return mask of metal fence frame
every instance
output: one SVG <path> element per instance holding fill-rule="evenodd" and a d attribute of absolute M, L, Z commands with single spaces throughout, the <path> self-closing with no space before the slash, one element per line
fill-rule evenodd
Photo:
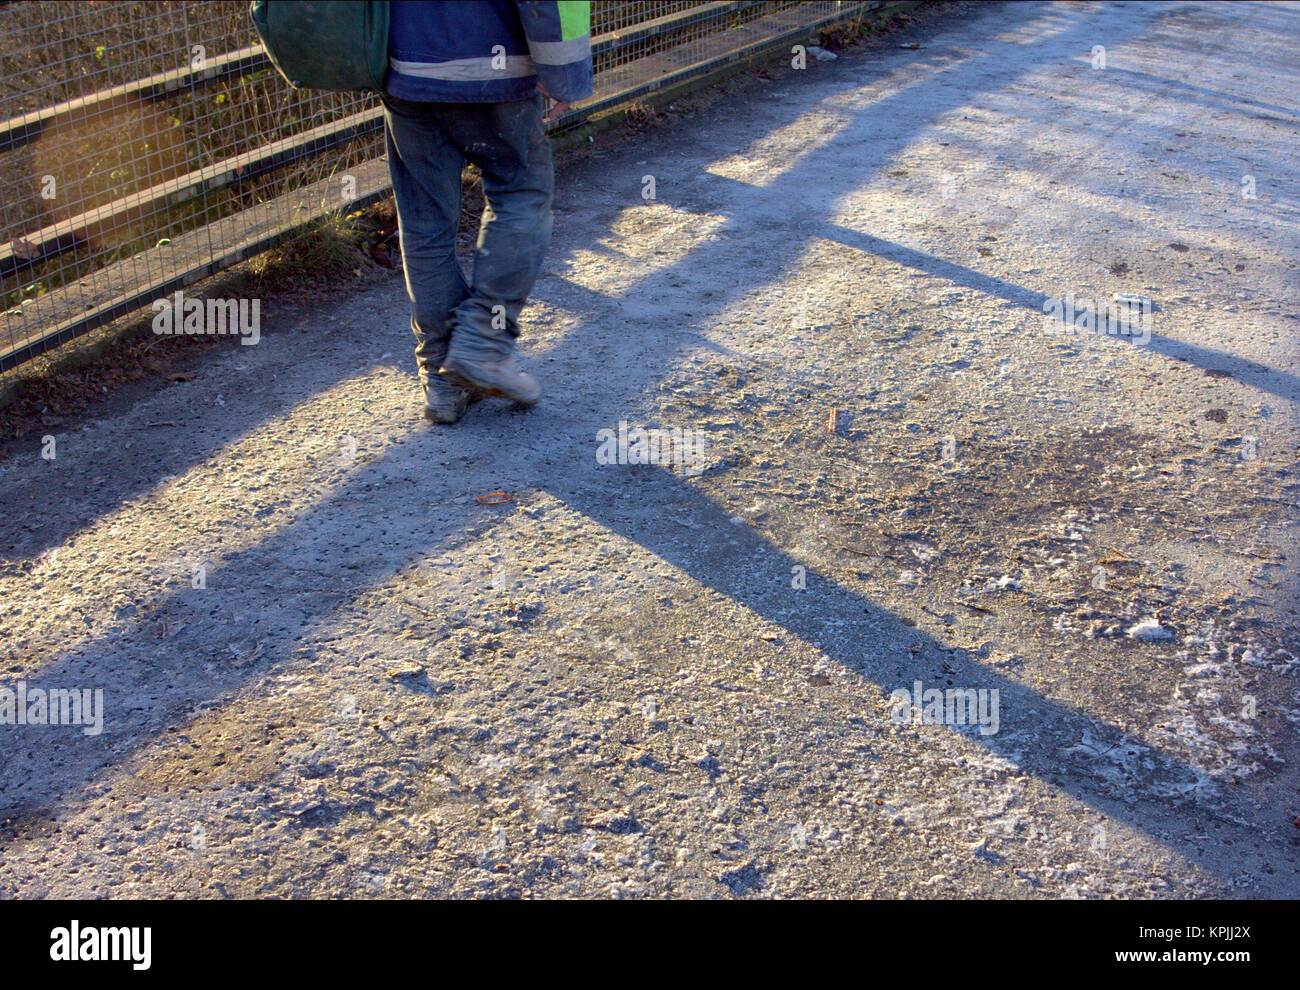
<path fill-rule="evenodd" d="M 154 72 L 0 121 L 0 163 L 62 127 L 161 101 L 196 106 L 209 88 L 253 78 L 271 82 L 281 106 L 310 122 L 324 116 L 325 122 L 140 188 L 134 187 L 56 222 L 14 237 L 8 210 L 0 202 L 0 221 L 11 240 L 0 246 L 0 283 L 8 294 L 25 273 L 70 257 L 71 279 L 50 293 L 6 308 L 0 320 L 0 373 L 273 247 L 334 211 L 360 209 L 390 195 L 386 164 L 380 154 L 352 164 L 341 174 L 290 186 L 280 195 L 200 224 L 174 238 L 166 237 L 174 210 L 216 195 L 233 197 L 253 181 L 311 161 L 334 149 L 342 154 L 383 130 L 382 108 L 374 97 L 296 92 L 275 75 L 260 44 L 250 44 L 176 69 Z M 598 67 L 596 93 L 551 124 L 552 131 L 563 131 L 619 106 L 708 77 L 729 66 L 754 59 L 841 21 L 911 4 L 879 0 L 814 2 L 598 3 L 593 52 Z M 157 225 L 141 227 L 157 243 L 95 269 L 88 231 L 130 229 L 138 216 Z M 187 52 L 191 42 L 189 3 L 178 3 L 170 11 L 182 17 Z M 88 280 L 100 283 L 78 297 L 73 280 L 86 290 Z M 598 31 L 602 17 L 614 30 Z M 195 134 L 202 116 L 192 113 Z M 102 61 L 105 45 L 93 50 Z M 189 164 L 202 161 L 202 151 Z"/>

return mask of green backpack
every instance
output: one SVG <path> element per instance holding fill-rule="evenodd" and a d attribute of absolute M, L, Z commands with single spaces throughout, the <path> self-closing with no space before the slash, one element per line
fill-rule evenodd
<path fill-rule="evenodd" d="M 252 0 L 251 18 L 272 63 L 293 87 L 339 91 L 368 90 L 383 93 L 388 64 L 389 3 L 303 0 Z"/>

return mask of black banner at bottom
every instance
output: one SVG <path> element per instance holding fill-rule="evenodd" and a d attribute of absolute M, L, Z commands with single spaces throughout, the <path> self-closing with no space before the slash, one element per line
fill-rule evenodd
<path fill-rule="evenodd" d="M 350 975 L 382 976 L 395 962 L 405 968 L 424 960 L 459 961 L 509 967 L 574 962 L 592 974 L 645 971 L 678 958 L 685 967 L 703 955 L 732 974 L 786 960 L 805 971 L 833 963 L 873 969 L 885 959 L 903 960 L 919 979 L 930 972 L 944 979 L 1062 971 L 1082 975 L 1127 971 L 1184 976 L 1197 969 L 1227 979 L 1265 963 L 1280 964 L 1282 934 L 1291 930 L 1289 902 L 795 902 L 719 905 L 701 902 L 662 904 L 347 901 L 313 902 L 7 901 L 0 904 L 0 933 L 9 975 L 39 971 L 78 978 L 113 972 L 120 978 L 319 976 L 337 979 Z"/>

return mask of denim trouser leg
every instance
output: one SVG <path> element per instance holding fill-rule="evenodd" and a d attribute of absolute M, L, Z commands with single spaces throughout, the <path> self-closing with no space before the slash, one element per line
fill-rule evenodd
<path fill-rule="evenodd" d="M 458 305 L 453 318 L 452 347 L 462 359 L 493 360 L 510 354 L 519 335 L 518 318 L 540 270 L 552 233 L 553 168 L 550 142 L 545 130 L 541 96 L 528 100 L 486 105 L 490 110 L 476 139 L 463 148 L 467 158 L 481 169 L 485 204 L 474 261 L 470 295 Z"/>
<path fill-rule="evenodd" d="M 446 354 L 452 310 L 470 293 L 455 258 L 455 242 L 461 205 L 461 155 L 433 121 L 395 113 L 386 107 L 386 139 L 389 168 L 397 206 L 401 250 L 407 291 L 411 306 L 411 326 L 416 339 L 417 368 L 422 383 L 436 373 Z"/>
<path fill-rule="evenodd" d="M 400 218 L 403 254 L 417 340 L 417 359 L 442 360 L 445 349 L 439 313 L 451 331 L 451 347 L 465 360 L 496 360 L 512 352 L 518 332 L 518 317 L 537 276 L 551 235 L 553 182 L 551 150 L 542 117 L 542 99 L 537 97 L 520 101 L 480 104 L 414 104 L 390 98 L 386 100 L 391 169 Z M 469 287 L 465 286 L 456 267 L 453 250 L 460 203 L 460 169 L 464 158 L 480 167 L 486 202 Z"/>

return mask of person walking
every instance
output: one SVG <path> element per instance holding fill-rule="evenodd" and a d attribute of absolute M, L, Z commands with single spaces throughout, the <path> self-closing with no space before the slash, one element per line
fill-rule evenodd
<path fill-rule="evenodd" d="M 519 333 L 518 319 L 540 269 L 552 232 L 553 164 L 545 123 L 593 91 L 589 2 L 486 0 L 467 2 L 394 2 L 390 4 L 389 70 L 384 97 L 387 153 L 395 197 L 419 379 L 425 394 L 425 417 L 437 423 L 455 423 L 473 400 L 488 394 L 532 406 L 542 397 L 539 383 L 519 366 L 513 353 Z M 469 279 L 463 278 L 454 251 L 461 204 L 461 172 L 467 160 L 480 168 L 485 205 Z M 544 116 L 544 97 L 556 102 Z"/>

